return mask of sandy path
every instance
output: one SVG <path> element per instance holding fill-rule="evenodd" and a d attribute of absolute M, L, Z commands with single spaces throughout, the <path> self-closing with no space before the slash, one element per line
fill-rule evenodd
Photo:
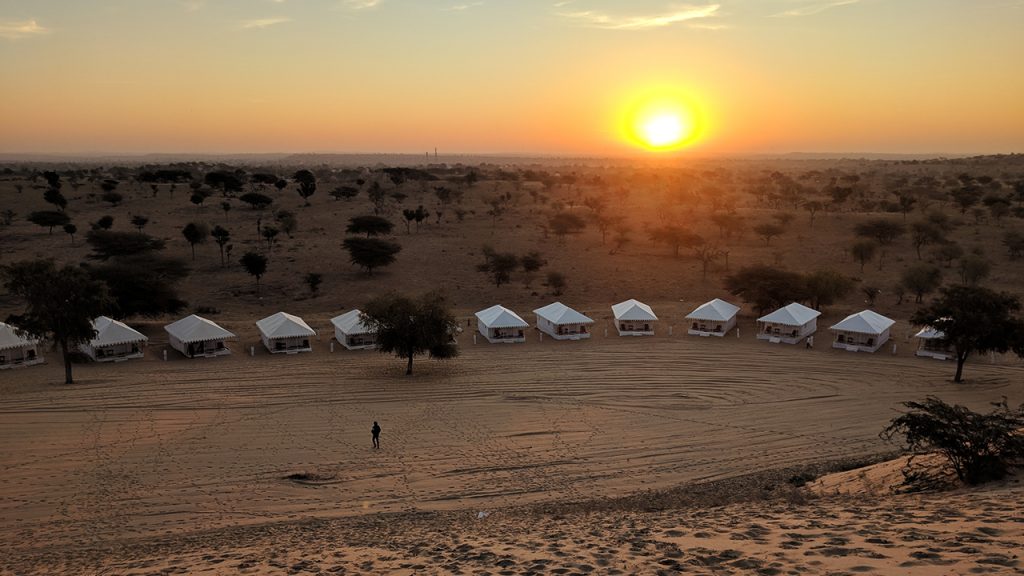
<path fill-rule="evenodd" d="M 952 386 L 948 364 L 909 357 L 874 356 L 776 346 L 754 342 L 675 338 L 595 340 L 581 343 L 531 343 L 521 347 L 466 345 L 462 359 L 450 364 L 419 364 L 416 377 L 402 378 L 399 364 L 372 353 L 328 353 L 324 346 L 312 355 L 284 357 L 237 355 L 223 359 L 162 362 L 153 354 L 142 362 L 78 368 L 82 383 L 70 388 L 53 385 L 59 365 L 3 374 L 0 398 L 0 534 L 9 552 L 28 553 L 39 544 L 99 544 L 126 538 L 176 534 L 243 523 L 264 523 L 385 511 L 471 509 L 618 494 L 740 474 L 756 469 L 885 451 L 877 433 L 901 401 L 931 394 L 978 407 L 1005 394 L 1015 403 L 1024 399 L 1022 368 L 974 364 L 971 385 Z M 368 428 L 375 418 L 383 425 L 382 451 L 370 450 Z M 296 471 L 317 474 L 323 481 L 309 486 L 282 479 Z"/>

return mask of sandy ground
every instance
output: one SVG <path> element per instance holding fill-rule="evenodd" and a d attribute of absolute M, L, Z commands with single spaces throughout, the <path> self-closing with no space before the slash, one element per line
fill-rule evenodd
<path fill-rule="evenodd" d="M 423 565 L 435 572 L 449 572 L 431 550 L 442 545 L 443 555 L 493 554 L 473 562 L 496 573 L 526 573 L 532 559 L 589 564 L 594 571 L 609 573 L 595 558 L 610 545 L 621 571 L 654 571 L 668 549 L 742 550 L 741 557 L 719 559 L 719 565 L 754 557 L 767 568 L 776 552 L 797 558 L 811 571 L 873 565 L 854 553 L 803 555 L 816 546 L 856 548 L 861 544 L 834 540 L 874 525 L 870 513 L 890 513 L 909 530 L 944 538 L 939 516 L 924 522 L 909 495 L 903 512 L 863 501 L 829 504 L 760 503 L 750 512 L 732 508 L 649 515 L 634 511 L 587 520 L 574 511 L 566 528 L 557 515 L 542 514 L 526 523 L 501 520 L 506 511 L 533 505 L 602 499 L 693 482 L 719 481 L 756 471 L 873 454 L 892 449 L 876 436 L 902 401 L 931 394 L 980 409 L 1005 394 L 1013 404 L 1024 397 L 1022 367 L 974 363 L 969 385 L 950 384 L 950 364 L 908 356 L 871 355 L 773 345 L 746 339 L 707 339 L 664 336 L 646 339 L 597 337 L 590 342 L 532 342 L 518 346 L 474 344 L 463 334 L 463 357 L 452 363 L 419 363 L 414 378 L 401 377 L 402 363 L 371 352 L 328 352 L 325 338 L 311 355 L 236 354 L 226 358 L 162 362 L 156 336 L 145 361 L 77 367 L 78 385 L 62 387 L 59 362 L 0 374 L 0 535 L 8 572 L 89 571 L 108 564 L 118 573 L 156 572 L 155 565 L 117 563 L 146 557 L 146 547 L 179 546 L 183 555 L 170 564 L 190 573 L 205 565 L 214 572 L 275 571 L 271 559 L 288 569 L 304 558 L 338 559 L 316 566 L 377 573 Z M 1021 498 L 1018 486 L 1009 495 L 967 496 L 996 515 L 1003 497 Z M 369 427 L 374 419 L 384 427 L 381 451 L 370 449 Z M 1009 523 L 987 539 L 1021 528 L 1019 507 L 1013 507 Z M 765 525 L 773 536 L 732 539 L 750 531 L 750 523 Z M 503 553 L 515 557 L 516 570 L 505 572 L 495 563 Z M 620 556 L 637 545 L 628 539 L 641 538 L 645 552 Z M 913 547 L 887 537 L 903 556 Z M 396 535 L 395 518 L 415 525 Z M 801 543 L 787 550 L 772 538 Z M 536 571 L 554 571 L 555 565 L 541 563 Z M 478 511 L 494 512 L 477 522 Z M 788 532 L 815 534 L 801 539 Z"/>

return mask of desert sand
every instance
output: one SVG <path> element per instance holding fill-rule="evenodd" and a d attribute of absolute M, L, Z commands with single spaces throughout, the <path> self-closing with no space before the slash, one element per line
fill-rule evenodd
<path fill-rule="evenodd" d="M 211 573 L 317 571 L 380 573 L 653 573 L 657 571 L 800 573 L 993 573 L 1017 569 L 1012 542 L 1021 540 L 1019 483 L 953 494 L 871 496 L 779 490 L 793 471 L 837 460 L 869 460 L 894 449 L 876 436 L 902 402 L 931 394 L 978 409 L 1005 395 L 1014 403 L 1024 396 L 1020 363 L 974 361 L 969 384 L 952 385 L 949 364 L 910 355 L 867 354 L 774 345 L 743 338 L 705 339 L 665 334 L 647 339 L 598 336 L 586 342 L 531 341 L 517 346 L 473 344 L 469 332 L 460 336 L 464 355 L 452 363 L 419 362 L 414 377 L 402 377 L 402 362 L 371 352 L 329 352 L 325 333 L 310 355 L 249 357 L 253 331 L 241 321 L 224 323 L 242 336 L 233 356 L 215 359 L 160 358 L 165 345 L 156 325 L 147 327 L 152 342 L 145 361 L 77 367 L 78 385 L 60 386 L 60 361 L 0 375 L 0 495 L 1 564 L 8 573 Z M 381 451 L 370 449 L 369 428 L 374 419 L 384 427 Z M 679 498 L 690 493 L 717 497 Z"/>

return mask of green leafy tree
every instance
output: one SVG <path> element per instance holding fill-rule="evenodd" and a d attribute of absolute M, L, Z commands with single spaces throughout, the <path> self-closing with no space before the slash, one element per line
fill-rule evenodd
<path fill-rule="evenodd" d="M 1021 464 L 1024 459 L 1024 435 L 1019 433 L 1024 426 L 1024 404 L 1016 409 L 1009 408 L 1004 397 L 1002 402 L 994 403 L 995 409 L 986 414 L 974 412 L 961 405 L 950 405 L 935 397 L 928 397 L 922 402 L 905 402 L 904 406 L 910 410 L 893 419 L 879 436 L 890 441 L 897 436 L 903 436 L 906 449 L 917 455 L 937 453 L 942 455 L 962 482 L 972 485 L 1004 478 L 1011 467 Z M 909 475 L 908 480 L 918 477 L 920 472 Z"/>
<path fill-rule="evenodd" d="M 246 272 L 255 278 L 256 282 L 256 295 L 260 296 L 260 283 L 262 276 L 267 272 L 268 261 L 265 256 L 256 252 L 247 252 L 241 257 L 240 262 Z"/>
<path fill-rule="evenodd" d="M 913 315 L 912 322 L 918 325 L 931 326 L 944 334 L 943 340 L 954 349 L 957 364 L 954 382 L 961 383 L 964 364 L 972 354 L 992 352 L 1004 353 L 1012 349 L 1017 355 L 1024 355 L 1024 322 L 1013 315 L 1021 309 L 1020 300 L 1015 296 L 976 286 L 951 286 L 942 289 L 939 297 Z"/>
<path fill-rule="evenodd" d="M 407 361 L 406 375 L 412 375 L 414 357 L 426 354 L 433 359 L 449 359 L 458 356 L 458 347 L 453 341 L 453 336 L 458 329 L 457 322 L 442 296 L 436 293 L 429 293 L 417 299 L 393 294 L 383 295 L 373 299 L 363 309 L 362 320 L 368 329 L 375 334 L 377 349 L 382 353 L 394 355 Z"/>
<path fill-rule="evenodd" d="M 73 384 L 71 354 L 79 344 L 90 340 L 96 333 L 91 323 L 94 318 L 107 312 L 110 306 L 106 285 L 93 279 L 84 269 L 67 265 L 59 268 L 50 260 L 20 262 L 3 268 L 5 285 L 9 293 L 22 299 L 26 306 L 25 313 L 11 316 L 8 321 L 31 336 L 40 339 L 49 339 L 60 349 L 65 367 L 65 384 Z"/>
<path fill-rule="evenodd" d="M 403 249 L 398 243 L 376 238 L 348 237 L 343 242 L 343 247 L 348 251 L 351 263 L 364 269 L 372 277 L 373 269 L 387 266 L 395 262 L 397 254 Z"/>

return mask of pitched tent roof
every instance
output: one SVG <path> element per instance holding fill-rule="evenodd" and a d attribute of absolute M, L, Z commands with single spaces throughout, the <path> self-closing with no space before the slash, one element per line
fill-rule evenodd
<path fill-rule="evenodd" d="M 8 324 L 0 322 L 0 350 L 11 349 L 33 344 L 33 341 L 18 335 L 15 328 Z"/>
<path fill-rule="evenodd" d="M 893 325 L 896 321 L 869 310 L 865 310 L 848 316 L 845 319 L 830 327 L 832 330 L 854 332 L 858 333 L 878 335 L 883 333 Z"/>
<path fill-rule="evenodd" d="M 336 317 L 331 320 L 332 324 L 338 329 L 347 334 L 369 334 L 370 331 L 361 320 L 361 312 L 357 308 Z"/>
<path fill-rule="evenodd" d="M 945 338 L 945 334 L 941 331 L 934 328 L 930 326 L 924 326 L 914 337 L 925 339 L 941 339 Z"/>
<path fill-rule="evenodd" d="M 635 321 L 654 321 L 658 320 L 651 307 L 634 299 L 631 299 L 626 301 L 616 304 L 611 307 L 616 320 Z"/>
<path fill-rule="evenodd" d="M 767 322 L 792 326 L 801 326 L 818 317 L 822 313 L 795 302 L 758 319 L 758 321 Z"/>
<path fill-rule="evenodd" d="M 136 342 L 143 342 L 149 340 L 146 336 L 134 329 L 121 322 L 105 316 L 101 316 L 93 320 L 92 324 L 97 333 L 96 335 L 88 344 L 94 348 L 104 346 L 111 346 L 121 344 Z"/>
<path fill-rule="evenodd" d="M 729 321 L 738 313 L 740 307 L 717 298 L 702 305 L 685 317 L 688 319 L 695 320 L 718 321 Z"/>
<path fill-rule="evenodd" d="M 476 313 L 476 317 L 488 328 L 525 328 L 530 325 L 514 312 L 500 305 L 496 305 Z"/>
<path fill-rule="evenodd" d="M 235 334 L 228 331 L 211 321 L 196 315 L 191 315 L 164 327 L 167 332 L 182 342 L 187 343 L 221 340 L 235 338 Z"/>
<path fill-rule="evenodd" d="M 568 324 L 590 324 L 594 322 L 592 319 L 570 308 L 559 302 L 555 302 L 546 306 L 532 311 L 537 315 L 555 324 L 563 325 Z"/>
<path fill-rule="evenodd" d="M 316 336 L 316 332 L 310 327 L 300 318 L 296 316 L 282 312 L 279 312 L 256 322 L 257 327 L 264 336 L 270 339 Z"/>

